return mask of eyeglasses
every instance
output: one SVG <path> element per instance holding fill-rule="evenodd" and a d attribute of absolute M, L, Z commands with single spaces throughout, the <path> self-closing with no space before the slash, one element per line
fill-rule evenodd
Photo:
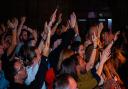
<path fill-rule="evenodd" d="M 21 71 L 26 69 L 24 68 L 26 67 L 22 66 L 17 70 L 15 71 L 15 75 L 19 73 Z"/>
<path fill-rule="evenodd" d="M 21 64 L 21 66 L 17 69 L 15 69 L 15 75 L 19 73 L 20 71 L 25 70 L 25 67 L 22 61 L 18 60 Z"/>
<path fill-rule="evenodd" d="M 22 66 L 16 71 L 18 72 L 25 69 L 25 68 L 26 67 Z"/>

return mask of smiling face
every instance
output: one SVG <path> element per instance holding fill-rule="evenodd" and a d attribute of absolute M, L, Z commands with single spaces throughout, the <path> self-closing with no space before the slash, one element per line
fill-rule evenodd
<path fill-rule="evenodd" d="M 80 57 L 84 58 L 85 52 L 83 44 L 81 44 L 78 49 L 78 53 Z"/>
<path fill-rule="evenodd" d="M 28 39 L 28 35 L 27 31 L 23 31 L 22 34 L 22 39 L 26 41 Z"/>
<path fill-rule="evenodd" d="M 26 79 L 27 75 L 27 73 L 22 61 L 19 61 L 19 60 L 14 63 L 14 68 L 16 72 L 15 77 L 15 79 L 24 80 Z"/>

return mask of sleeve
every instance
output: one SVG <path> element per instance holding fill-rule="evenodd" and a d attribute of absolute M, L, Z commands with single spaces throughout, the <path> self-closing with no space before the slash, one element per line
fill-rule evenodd
<path fill-rule="evenodd" d="M 41 61 L 39 67 L 39 68 L 35 77 L 35 80 L 29 85 L 29 89 L 41 89 L 44 83 L 45 79 L 45 74 L 48 68 L 47 69 L 48 65 L 48 62 L 47 57 L 43 56 L 42 55 Z"/>
<path fill-rule="evenodd" d="M 28 75 L 26 81 L 25 79 L 25 84 L 28 85 L 34 80 L 36 75 L 39 68 L 39 64 L 37 63 L 36 65 L 26 68 L 27 73 Z"/>

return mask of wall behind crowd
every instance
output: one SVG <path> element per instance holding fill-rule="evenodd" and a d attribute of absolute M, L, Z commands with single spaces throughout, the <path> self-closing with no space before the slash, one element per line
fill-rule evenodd
<path fill-rule="evenodd" d="M 46 21 L 54 10 L 55 8 L 59 8 L 60 10 L 58 11 L 63 12 L 63 19 L 66 19 L 69 14 L 71 11 L 75 11 L 79 19 L 80 18 L 87 18 L 87 12 L 90 11 L 94 11 L 98 13 L 103 12 L 111 13 L 113 15 L 108 15 L 107 19 L 112 17 L 113 21 L 113 25 L 114 29 L 120 28 L 124 27 L 124 29 L 126 24 L 127 26 L 128 20 L 126 20 L 126 16 L 128 16 L 128 8 L 126 2 L 126 0 L 91 0 L 0 0 L 0 21 L 2 21 L 9 18 L 14 16 L 19 17 L 24 15 L 28 17 L 27 21 L 28 25 L 38 28 L 41 28 L 44 21 Z"/>

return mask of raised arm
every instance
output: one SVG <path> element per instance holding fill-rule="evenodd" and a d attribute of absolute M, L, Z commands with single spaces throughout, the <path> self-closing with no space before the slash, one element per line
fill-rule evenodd
<path fill-rule="evenodd" d="M 26 17 L 21 17 L 20 21 L 21 21 L 17 29 L 18 31 L 17 36 L 19 42 L 19 37 L 21 33 L 21 31 L 26 19 Z"/>
<path fill-rule="evenodd" d="M 110 56 L 111 50 L 111 44 L 109 44 L 103 51 L 100 57 L 100 63 L 96 73 L 97 73 L 100 77 L 105 63 L 110 57 L 111 55 Z"/>
<path fill-rule="evenodd" d="M 59 15 L 58 19 L 56 23 L 52 29 L 51 32 L 51 36 L 54 35 L 55 32 L 59 24 L 61 23 L 62 19 L 62 13 L 60 14 Z"/>
<path fill-rule="evenodd" d="M 69 22 L 70 28 L 74 29 L 75 30 L 76 30 L 75 33 L 77 33 L 77 30 L 75 29 L 73 28 L 75 28 L 76 22 L 76 16 L 74 12 L 70 15 L 70 19 Z"/>
<path fill-rule="evenodd" d="M 18 21 L 15 17 L 12 22 L 11 22 L 9 19 L 7 23 L 10 29 L 11 27 L 12 31 L 12 42 L 10 46 L 7 51 L 7 54 L 10 55 L 16 46 L 17 44 L 17 31 Z"/>
<path fill-rule="evenodd" d="M 110 56 L 112 45 L 113 47 L 113 43 L 118 39 L 118 35 L 120 34 L 120 31 L 116 32 L 116 33 L 113 40 L 112 40 L 110 44 L 109 42 L 109 44 L 103 51 L 100 57 L 100 62 L 99 66 L 97 70 L 97 74 L 100 76 L 102 72 L 104 64 L 110 57 L 111 55 Z"/>
<path fill-rule="evenodd" d="M 44 29 L 42 33 L 41 34 L 42 39 L 41 40 L 39 44 L 38 49 L 40 50 L 40 54 L 41 53 L 44 47 L 44 43 L 46 39 L 48 31 L 47 30 L 47 22 L 45 22 Z"/>
<path fill-rule="evenodd" d="M 51 28 L 47 25 L 47 21 L 45 25 L 48 31 L 46 40 L 42 42 L 43 46 L 42 50 L 40 50 L 39 46 L 35 51 L 36 55 L 37 55 L 33 60 L 34 64 L 37 63 L 39 63 L 40 60 L 42 55 L 46 57 L 48 57 L 49 52 L 50 40 L 50 34 L 51 34 L 50 30 Z M 40 47 L 41 47 L 41 46 L 40 45 Z"/>
<path fill-rule="evenodd" d="M 56 19 L 56 14 L 58 9 L 56 9 L 52 15 L 48 24 L 51 28 Z"/>
<path fill-rule="evenodd" d="M 104 27 L 102 22 L 100 23 L 99 23 L 97 27 L 98 33 L 98 38 L 100 38 L 101 33 Z"/>
<path fill-rule="evenodd" d="M 33 40 L 31 41 L 33 46 L 35 46 L 37 41 L 37 31 L 38 30 L 34 29 L 32 34 L 33 36 Z"/>
<path fill-rule="evenodd" d="M 49 53 L 50 41 L 51 34 L 51 30 L 50 26 L 46 24 L 48 32 L 46 40 L 44 44 L 44 48 L 42 54 L 47 57 L 48 57 Z"/>
<path fill-rule="evenodd" d="M 98 44 L 98 36 L 97 38 L 95 32 L 92 36 L 92 41 L 94 46 L 93 47 L 93 48 L 89 61 L 86 65 L 86 70 L 88 71 L 93 68 L 96 57 L 96 55 Z"/>

